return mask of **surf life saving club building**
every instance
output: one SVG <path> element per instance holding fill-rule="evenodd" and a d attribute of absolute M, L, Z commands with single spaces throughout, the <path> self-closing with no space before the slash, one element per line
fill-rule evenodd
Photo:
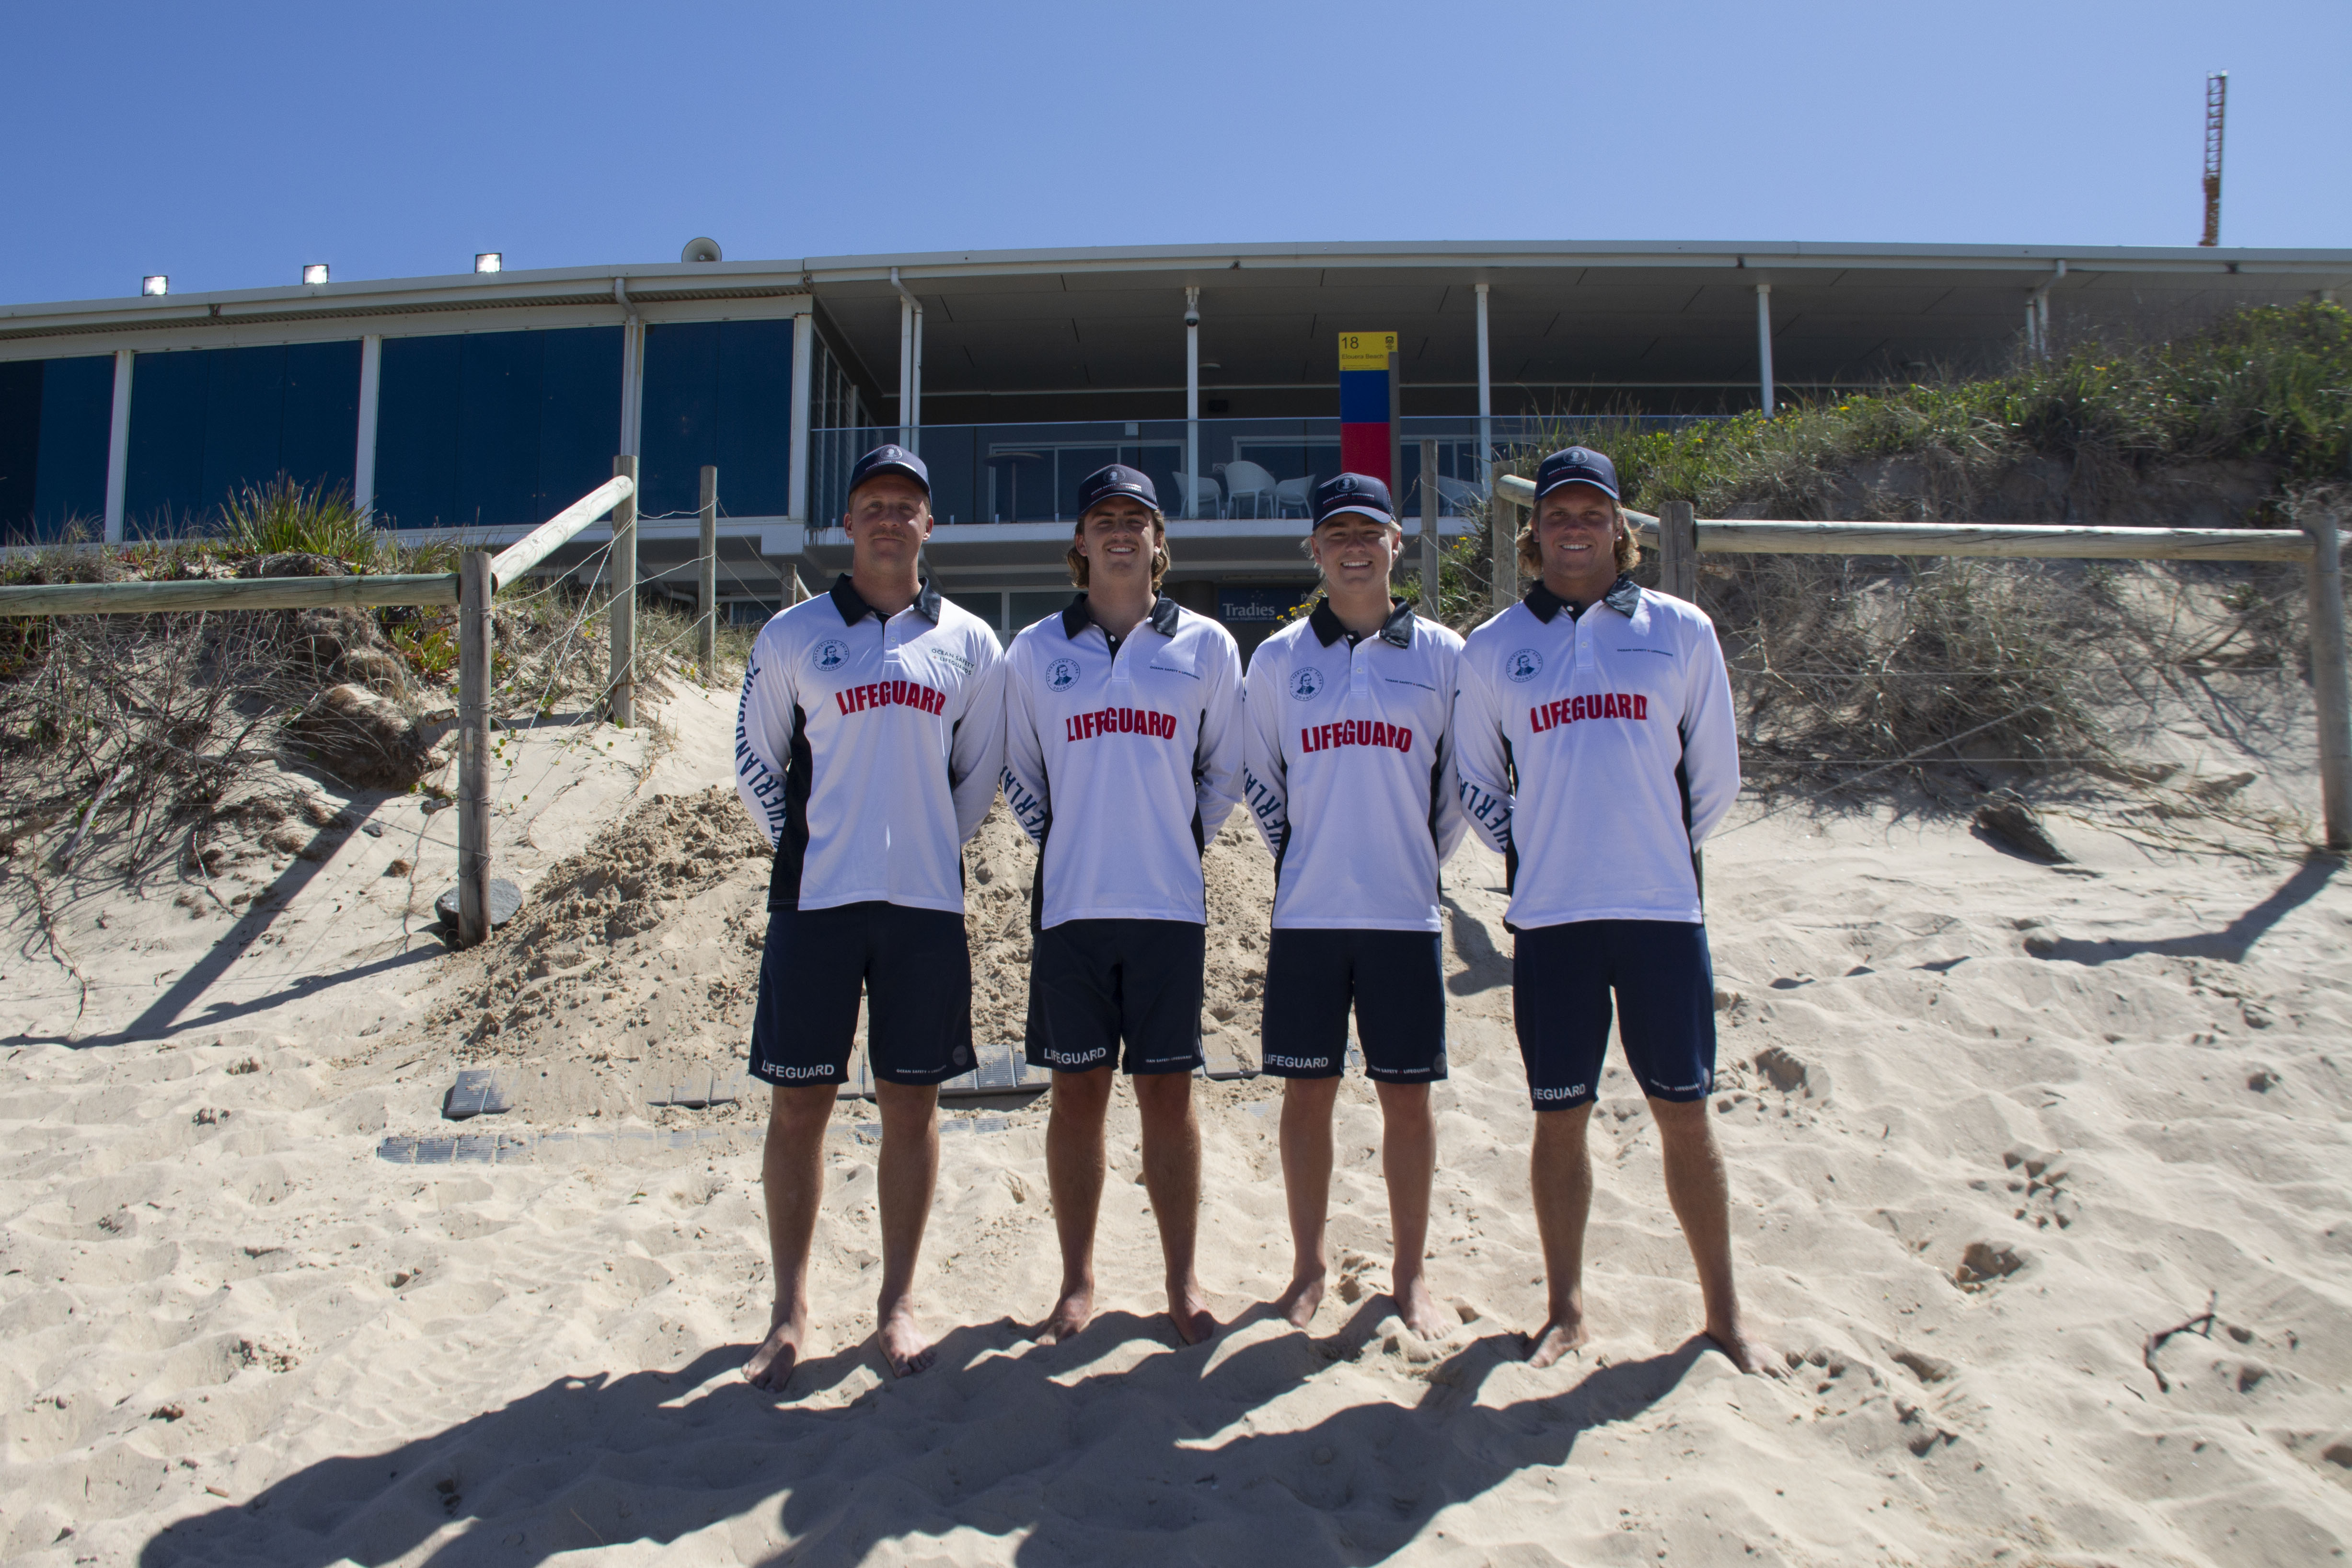
<path fill-rule="evenodd" d="M 0 543 L 56 540 L 74 528 L 115 540 L 200 532 L 239 489 L 284 476 L 347 491 L 383 526 L 415 537 L 509 541 L 606 479 L 616 453 L 639 458 L 639 564 L 649 592 L 693 601 L 700 468 L 718 467 L 720 600 L 730 620 L 754 621 L 846 567 L 844 481 L 857 455 L 888 439 L 919 450 L 931 472 L 937 526 L 927 559 L 941 587 L 1006 636 L 1067 603 L 1064 564 L 1080 479 L 1112 460 L 1149 472 L 1171 521 L 1171 595 L 1255 644 L 1312 584 L 1297 547 L 1314 484 L 1347 468 L 1390 479 L 1415 536 L 1425 483 L 1439 499 L 1441 537 L 1458 534 L 1499 450 L 1557 438 L 1574 415 L 1681 422 L 1993 364 L 2076 329 L 2179 330 L 2241 304 L 2289 302 L 2352 288 L 2352 251 L 1523 242 L 1139 247 L 728 261 L 700 239 L 675 264 L 507 271 L 494 253 L 456 276 L 343 282 L 315 263 L 292 286 L 179 295 L 159 276 L 125 299 L 0 307 Z M 542 566 L 587 580 L 606 531 L 600 525 Z"/>

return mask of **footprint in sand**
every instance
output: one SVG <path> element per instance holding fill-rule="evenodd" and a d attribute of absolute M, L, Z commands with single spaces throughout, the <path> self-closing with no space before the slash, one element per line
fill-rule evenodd
<path fill-rule="evenodd" d="M 2016 1273 L 2026 1266 L 2028 1258 L 2011 1247 L 1987 1241 L 1980 1240 L 1969 1243 L 1955 1270 L 1954 1280 L 1964 1291 L 1979 1291 Z"/>

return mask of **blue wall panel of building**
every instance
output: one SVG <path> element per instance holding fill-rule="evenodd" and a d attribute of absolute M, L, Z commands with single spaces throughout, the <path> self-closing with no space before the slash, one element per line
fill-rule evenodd
<path fill-rule="evenodd" d="M 209 355 L 201 352 L 142 354 L 134 359 L 131 436 L 126 482 L 126 527 L 131 531 L 173 531 L 174 521 L 195 507 L 203 489 L 206 391 L 209 376 Z"/>
<path fill-rule="evenodd" d="M 375 510 L 379 521 L 396 526 L 436 526 L 455 521 L 459 411 L 456 390 L 466 337 L 387 338 L 382 345 L 379 388 Z"/>
<path fill-rule="evenodd" d="M 134 363 L 125 515 L 131 525 L 155 532 L 205 521 L 245 488 L 266 486 L 282 475 L 300 484 L 349 491 L 354 477 L 361 345 L 347 342 L 139 354 Z"/>
<path fill-rule="evenodd" d="M 60 535 L 70 520 L 83 520 L 95 531 L 103 527 L 114 376 L 112 355 L 56 359 L 46 362 L 42 393 L 39 466 L 34 516 L 46 537 Z"/>
<path fill-rule="evenodd" d="M 703 464 L 719 464 L 717 433 L 719 340 L 721 322 L 655 324 L 646 327 L 641 428 L 643 432 L 640 516 L 690 510 L 698 506 L 698 470 Z M 733 475 L 721 466 L 722 502 L 730 512 L 735 510 Z"/>
<path fill-rule="evenodd" d="M 454 520 L 460 527 L 533 521 L 541 430 L 542 337 L 537 332 L 467 335 L 463 340 L 457 400 L 460 415 Z"/>
<path fill-rule="evenodd" d="M 362 348 L 357 340 L 289 346 L 285 349 L 284 399 L 278 459 L 280 470 L 304 484 L 321 483 L 348 494 L 354 480 Z"/>
<path fill-rule="evenodd" d="M 376 507 L 381 519 L 396 527 L 463 527 L 536 524 L 608 478 L 619 439 L 622 332 L 618 326 L 386 340 L 383 347 L 379 395 Z"/>
<path fill-rule="evenodd" d="M 77 521 L 93 534 L 102 527 L 114 363 L 110 355 L 0 363 L 0 542 L 58 539 Z"/>
<path fill-rule="evenodd" d="M 542 331 L 544 355 L 537 497 L 527 522 L 541 522 L 612 478 L 614 456 L 620 450 L 623 346 L 621 327 Z"/>
<path fill-rule="evenodd" d="M 789 507 L 790 407 L 794 323 L 784 320 L 656 324 L 646 328 L 643 413 L 642 513 L 691 512 L 698 504 L 700 467 L 718 466 L 721 510 L 731 516 L 782 516 Z"/>
<path fill-rule="evenodd" d="M 35 522 L 44 361 L 0 362 L 0 543 L 32 537 Z"/>

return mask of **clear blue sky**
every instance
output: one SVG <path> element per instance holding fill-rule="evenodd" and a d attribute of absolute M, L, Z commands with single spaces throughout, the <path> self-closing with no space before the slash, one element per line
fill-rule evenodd
<path fill-rule="evenodd" d="M 2202 80 L 2210 68 L 2232 72 L 2222 242 L 2234 246 L 2352 247 L 2351 7 L 2337 0 L 1968 4 L 802 4 L 262 5 L 19 3 L 8 15 L 0 303 L 131 295 L 142 273 L 168 272 L 174 292 L 292 283 L 304 261 L 329 261 L 338 279 L 464 271 L 477 249 L 501 249 L 511 268 L 673 260 L 688 237 L 711 234 L 733 259 L 939 249 L 1400 238 L 1725 239 L 2089 245 L 2193 243 L 2199 232 Z"/>

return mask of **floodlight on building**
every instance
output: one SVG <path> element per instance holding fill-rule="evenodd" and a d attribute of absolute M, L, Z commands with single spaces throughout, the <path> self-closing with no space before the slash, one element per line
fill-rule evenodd
<path fill-rule="evenodd" d="M 301 280 L 306 285 L 323 285 L 329 282 L 329 264 L 306 264 L 301 270 Z"/>
<path fill-rule="evenodd" d="M 497 252 L 477 253 L 474 261 L 474 272 L 478 273 L 497 273 L 502 270 L 502 253 Z"/>
<path fill-rule="evenodd" d="M 721 249 L 717 241 L 707 237 L 698 237 L 688 241 L 681 251 L 681 261 L 688 263 L 715 263 L 723 260 Z"/>
<path fill-rule="evenodd" d="M 168 277 L 164 275 L 147 275 L 142 277 L 141 292 L 142 296 L 163 296 L 168 294 Z"/>

